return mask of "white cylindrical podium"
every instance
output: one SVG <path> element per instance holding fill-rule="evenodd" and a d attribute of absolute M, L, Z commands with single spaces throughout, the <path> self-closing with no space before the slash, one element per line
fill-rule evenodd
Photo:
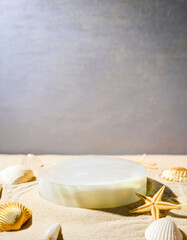
<path fill-rule="evenodd" d="M 146 181 L 147 183 L 146 169 L 140 164 L 135 162 L 116 158 L 94 157 L 79 157 L 77 158 L 67 159 L 59 161 L 56 161 L 46 165 L 39 170 L 39 177 L 38 177 L 41 196 L 48 200 L 61 205 L 70 207 L 89 208 L 111 208 L 129 204 L 139 200 L 135 194 L 137 192 L 142 194 L 146 194 Z"/>

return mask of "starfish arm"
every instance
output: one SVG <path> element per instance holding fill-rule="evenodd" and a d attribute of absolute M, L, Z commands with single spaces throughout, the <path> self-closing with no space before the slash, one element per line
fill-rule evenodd
<path fill-rule="evenodd" d="M 142 199 L 147 203 L 152 203 L 152 199 L 150 197 L 142 195 L 143 194 L 135 193 L 138 197 Z"/>
<path fill-rule="evenodd" d="M 156 163 L 152 164 L 145 163 L 144 161 L 146 157 L 146 154 L 143 154 L 138 160 L 139 163 L 148 168 L 153 169 L 157 169 Z"/>
<path fill-rule="evenodd" d="M 143 162 L 141 162 L 142 165 L 148 168 L 153 169 L 158 169 L 156 165 L 157 164 L 150 164 Z"/>
<path fill-rule="evenodd" d="M 155 204 L 159 209 L 164 210 L 176 209 L 180 209 L 181 207 L 181 205 L 176 205 L 171 203 L 159 201 L 160 202 L 156 202 Z"/>
<path fill-rule="evenodd" d="M 153 205 L 152 205 L 151 209 L 151 213 L 153 217 L 154 221 L 155 221 L 159 219 L 159 208 L 157 206 Z"/>
<path fill-rule="evenodd" d="M 152 204 L 145 204 L 141 206 L 136 208 L 129 211 L 131 213 L 140 213 L 147 212 L 151 211 L 151 208 Z"/>
<path fill-rule="evenodd" d="M 153 197 L 153 201 L 155 202 L 159 202 L 161 199 L 165 188 L 165 184 Z"/>
<path fill-rule="evenodd" d="M 145 152 L 138 160 L 139 163 L 140 161 L 140 163 L 144 161 L 146 157 L 146 156 Z"/>

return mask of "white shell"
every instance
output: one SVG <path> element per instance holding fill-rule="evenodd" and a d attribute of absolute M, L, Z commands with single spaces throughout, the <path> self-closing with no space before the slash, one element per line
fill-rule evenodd
<path fill-rule="evenodd" d="M 57 240 L 61 227 L 60 223 L 56 223 L 54 224 L 47 229 L 46 232 L 45 231 L 41 238 L 41 240 Z"/>
<path fill-rule="evenodd" d="M 22 158 L 21 164 L 27 168 L 28 169 L 30 169 L 34 171 L 34 170 L 38 170 L 42 165 L 42 163 L 40 159 L 35 155 L 31 154 L 26 155 L 23 159 Z"/>
<path fill-rule="evenodd" d="M 182 240 L 183 238 L 182 234 L 178 228 L 177 228 L 176 224 L 172 221 L 170 217 L 165 217 L 167 218 L 162 218 L 154 222 L 146 229 L 145 234 L 146 240 Z"/>
<path fill-rule="evenodd" d="M 171 181 L 182 182 L 186 182 L 187 180 L 187 169 L 182 167 L 175 167 L 177 168 L 172 168 L 164 170 L 161 174 L 161 178 Z"/>
<path fill-rule="evenodd" d="M 0 178 L 3 183 L 8 184 L 18 184 L 30 181 L 34 176 L 32 170 L 29 170 L 24 167 L 25 166 L 19 165 L 15 165 L 4 169 L 0 172 Z"/>

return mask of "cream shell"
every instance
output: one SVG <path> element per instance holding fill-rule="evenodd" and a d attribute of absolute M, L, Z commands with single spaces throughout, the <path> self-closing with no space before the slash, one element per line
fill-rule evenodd
<path fill-rule="evenodd" d="M 2 182 L 6 184 L 17 184 L 24 183 L 29 181 L 34 177 L 33 172 L 34 171 L 25 168 L 24 166 L 20 165 L 15 165 L 4 169 L 0 172 L 0 178 L 1 182 Z"/>
<path fill-rule="evenodd" d="M 39 169 L 42 165 L 42 163 L 39 157 L 35 155 L 31 154 L 27 154 L 21 161 L 21 166 L 22 164 L 25 168 L 30 169 L 34 171 Z"/>
<path fill-rule="evenodd" d="M 161 174 L 161 178 L 171 181 L 182 182 L 186 182 L 187 180 L 187 169 L 182 167 L 175 167 L 177 168 L 172 168 L 164 170 Z"/>
<path fill-rule="evenodd" d="M 58 238 L 61 227 L 60 223 L 56 223 L 54 224 L 47 229 L 42 236 L 40 240 L 57 240 L 57 238 Z"/>
<path fill-rule="evenodd" d="M 169 216 L 165 218 L 162 218 L 158 220 L 153 222 L 146 230 L 145 232 L 145 236 L 146 240 L 182 240 L 183 238 L 182 234 L 176 225 Z"/>

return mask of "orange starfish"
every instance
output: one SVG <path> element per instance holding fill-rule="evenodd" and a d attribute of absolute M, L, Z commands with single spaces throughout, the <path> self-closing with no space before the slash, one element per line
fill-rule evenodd
<path fill-rule="evenodd" d="M 132 213 L 140 213 L 147 212 L 151 211 L 151 213 L 154 219 L 154 221 L 159 219 L 159 211 L 162 210 L 179 209 L 182 207 L 180 205 L 176 205 L 171 203 L 161 201 L 162 196 L 165 188 L 165 186 L 164 186 L 151 198 L 152 197 L 141 195 L 143 194 L 136 193 L 137 196 L 145 201 L 145 204 L 130 211 Z"/>

